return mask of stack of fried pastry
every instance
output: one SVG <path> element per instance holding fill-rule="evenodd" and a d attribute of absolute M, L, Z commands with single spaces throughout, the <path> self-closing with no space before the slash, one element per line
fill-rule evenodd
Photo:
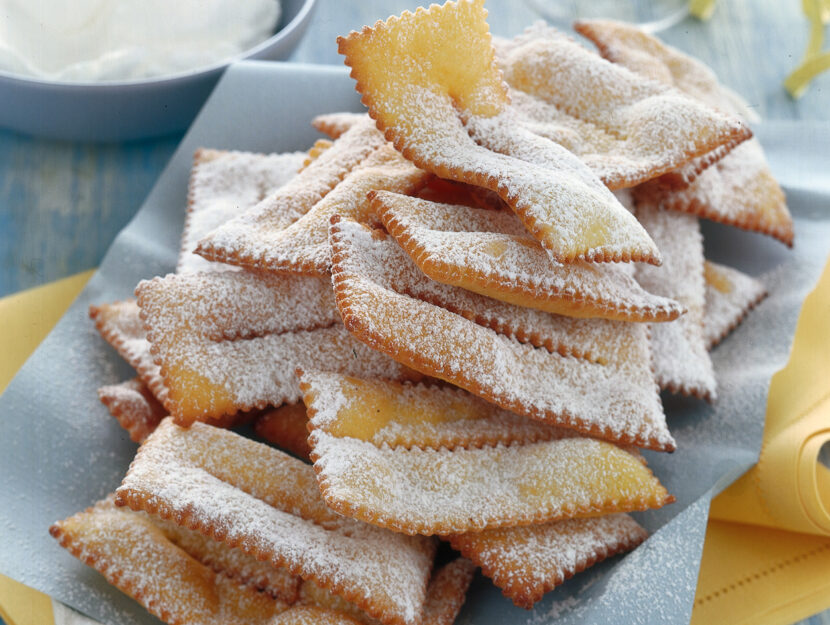
<path fill-rule="evenodd" d="M 195 156 L 178 272 L 139 283 L 135 300 L 92 307 L 91 314 L 103 337 L 137 369 L 138 378 L 100 389 L 101 399 L 141 448 L 114 495 L 51 528 L 64 546 L 168 623 L 452 623 L 476 566 L 518 606 L 529 607 L 573 574 L 644 541 L 647 532 L 627 513 L 663 506 L 674 499 L 651 473 L 638 449 L 675 450 L 658 392 L 662 389 L 714 400 L 717 386 L 708 353 L 765 294 L 760 282 L 736 270 L 704 260 L 698 216 L 792 240 L 792 226 L 782 194 L 744 120 L 745 109 L 702 65 L 633 27 L 613 22 L 581 22 L 577 28 L 599 45 L 600 56 L 556 30 L 537 25 L 510 41 L 491 40 L 481 0 L 461 0 L 392 18 L 338 40 L 370 114 L 334 113 L 313 122 L 328 136 L 303 153 L 268 155 L 202 149 Z M 297 457 L 229 430 L 249 422 L 257 436 Z"/>

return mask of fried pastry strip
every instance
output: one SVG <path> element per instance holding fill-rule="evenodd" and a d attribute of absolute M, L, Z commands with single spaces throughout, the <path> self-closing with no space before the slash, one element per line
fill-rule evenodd
<path fill-rule="evenodd" d="M 719 222 L 770 235 L 791 246 L 794 234 L 792 219 L 787 207 L 784 194 L 769 168 L 759 141 L 753 139 L 739 146 L 701 174 L 684 190 L 672 192 L 655 185 L 649 185 L 650 192 L 658 196 L 665 208 L 687 212 Z M 630 24 L 605 20 L 590 20 L 576 23 L 575 28 L 595 43 L 604 57 L 650 79 L 674 86 L 683 92 L 717 109 L 747 119 L 755 116 L 739 96 L 719 83 L 713 72 L 704 64 Z"/>
<path fill-rule="evenodd" d="M 763 283 L 735 269 L 706 260 L 704 264 L 705 298 L 704 331 L 704 341 L 709 351 L 722 341 L 741 322 L 748 312 L 768 294 Z"/>
<path fill-rule="evenodd" d="M 466 594 L 475 572 L 476 566 L 465 558 L 456 558 L 433 573 L 428 590 L 424 610 L 423 625 L 452 625 L 465 601 Z"/>
<path fill-rule="evenodd" d="M 448 536 L 451 546 L 481 568 L 484 575 L 490 578 L 515 605 L 529 609 L 545 594 L 574 575 L 607 558 L 634 548 L 645 540 L 647 532 L 627 514 L 614 514 L 595 518 L 572 519 L 531 526 L 490 530 Z"/>
<path fill-rule="evenodd" d="M 257 246 L 247 250 L 255 260 L 246 264 L 251 267 L 273 271 L 289 271 L 324 276 L 328 275 L 330 264 L 330 248 L 328 244 L 328 230 L 330 218 L 336 213 L 364 223 L 368 218 L 369 205 L 366 194 L 373 189 L 384 189 L 405 193 L 413 192 L 426 182 L 428 174 L 416 168 L 402 157 L 389 145 L 385 145 L 376 150 L 357 166 L 334 188 L 295 222 L 282 229 L 258 229 Z M 226 227 L 222 226 L 217 231 L 216 237 L 221 237 Z M 237 227 L 231 222 L 226 228 L 231 229 Z"/>
<path fill-rule="evenodd" d="M 665 209 L 684 212 L 743 229 L 767 234 L 791 247 L 794 236 L 792 218 L 787 207 L 784 193 L 775 179 L 766 161 L 760 142 L 752 140 L 735 148 L 731 153 L 700 174 L 687 188 L 680 190 L 668 190 L 649 183 L 638 190 L 638 194 L 660 202 Z"/>
<path fill-rule="evenodd" d="M 268 190 L 282 186 L 296 171 L 304 159 L 305 153 L 264 154 L 206 149 L 198 149 L 195 154 L 189 183 L 188 204 L 177 267 L 177 273 L 228 271 L 238 269 L 222 263 L 210 263 L 192 253 L 197 241 L 219 224 L 255 202 L 257 198 Z M 127 301 L 90 307 L 90 314 L 105 339 L 135 368 L 154 397 L 163 398 L 166 392 L 158 370 L 149 351 L 149 345 L 134 302 Z M 152 404 L 149 394 L 140 395 L 133 392 L 137 387 L 129 384 L 121 386 L 116 398 L 117 387 L 108 387 L 101 399 L 128 430 L 127 422 L 135 424 L 147 419 L 155 426 L 165 411 L 159 412 Z M 152 430 L 141 432 L 137 429 L 134 435 L 143 438 Z"/>
<path fill-rule="evenodd" d="M 248 267 L 268 267 L 269 250 L 274 236 L 303 217 L 377 150 L 385 144 L 384 138 L 368 119 L 350 129 L 288 183 L 239 216 L 223 224 L 200 241 L 197 253 L 210 260 Z"/>
<path fill-rule="evenodd" d="M 639 458 L 606 441 L 577 437 L 528 444 L 452 450 L 379 448 L 371 443 L 348 437 L 339 438 L 318 430 L 313 430 L 308 440 L 321 494 L 327 505 L 341 514 L 375 525 L 408 534 L 446 534 L 541 523 L 565 518 L 599 516 L 615 512 L 658 508 L 674 500 Z"/>
<path fill-rule="evenodd" d="M 720 155 L 751 136 L 748 127 L 737 118 L 727 116 L 661 83 L 643 78 L 623 67 L 609 62 L 579 45 L 568 36 L 545 24 L 536 24 L 511 40 L 497 40 L 496 50 L 499 64 L 510 87 L 524 95 L 516 95 L 514 107 L 520 119 L 528 119 L 532 130 L 564 145 L 582 158 L 611 189 L 631 187 L 676 169 L 693 159 L 719 148 Z"/>
<path fill-rule="evenodd" d="M 168 413 L 140 378 L 134 378 L 119 384 L 105 386 L 98 389 L 98 395 L 101 402 L 107 407 L 111 414 L 128 433 L 131 439 L 137 443 L 143 442 L 155 429 L 161 421 Z"/>
<path fill-rule="evenodd" d="M 648 362 L 637 362 L 643 355 L 642 344 L 629 334 L 605 365 L 536 349 L 500 335 L 445 309 L 398 293 L 374 279 L 377 264 L 383 257 L 372 233 L 355 222 L 338 222 L 332 225 L 333 279 L 337 304 L 347 328 L 360 340 L 421 373 L 446 380 L 504 408 L 553 425 L 567 427 L 621 444 L 641 446 L 663 451 L 674 449 L 674 442 L 668 430 Z"/>
<path fill-rule="evenodd" d="M 578 435 L 575 431 L 547 425 L 502 409 L 457 388 L 406 384 L 385 380 L 369 380 L 333 373 L 309 371 L 300 374 L 300 386 L 308 413 L 311 427 L 336 437 L 348 437 L 370 442 L 376 446 L 408 449 L 413 447 L 439 449 L 474 448 L 498 444 L 527 443 L 559 439 Z"/>
<path fill-rule="evenodd" d="M 136 289 L 142 319 L 151 331 L 150 341 L 155 348 L 180 341 L 189 334 L 197 334 L 209 341 L 236 340 L 297 330 L 329 326 L 339 319 L 328 280 L 315 277 L 294 275 L 272 275 L 249 272 L 214 272 L 181 275 L 170 274 L 141 282 Z"/>
<path fill-rule="evenodd" d="M 186 424 L 198 419 L 215 419 L 225 414 L 297 402 L 300 396 L 294 372 L 297 366 L 322 368 L 394 378 L 407 377 L 404 368 L 351 338 L 340 324 L 328 281 L 317 277 L 294 275 L 265 276 L 246 272 L 174 275 L 142 282 L 136 290 L 154 354 L 168 392 L 162 402 L 178 422 Z"/>
<path fill-rule="evenodd" d="M 630 369 L 629 377 L 645 384 L 653 378 L 650 363 L 651 359 L 646 324 L 637 324 L 598 319 L 582 319 L 557 315 L 500 301 L 460 288 L 436 282 L 425 276 L 404 251 L 391 237 L 375 231 L 372 243 L 373 262 L 365 264 L 363 268 L 370 280 L 395 291 L 444 308 L 510 338 L 558 353 L 605 364 L 616 362 Z"/>
<path fill-rule="evenodd" d="M 702 62 L 664 43 L 658 38 L 633 24 L 605 19 L 588 20 L 580 20 L 574 23 L 574 29 L 594 43 L 604 58 L 650 80 L 675 87 L 685 94 L 707 104 L 712 108 L 724 111 L 753 122 L 757 116 L 741 97 L 720 83 L 712 70 Z"/>
<path fill-rule="evenodd" d="M 338 44 L 371 116 L 397 149 L 420 168 L 442 177 L 494 190 L 514 210 L 528 230 L 557 262 L 640 260 L 659 264 L 659 252 L 633 217 L 623 209 L 601 181 L 576 157 L 564 148 L 513 123 L 508 106 L 510 99 L 495 60 L 482 0 L 447 3 L 398 16 L 338 39 Z"/>
<path fill-rule="evenodd" d="M 291 574 L 312 580 L 353 603 L 381 622 L 396 625 L 418 623 L 422 612 L 435 543 L 427 539 L 407 537 L 346 519 L 330 510 L 319 496 L 312 467 L 279 451 L 224 430 L 198 423 L 185 430 L 166 419 L 142 446 L 116 494 L 116 503 L 145 511 L 173 521 L 279 567 L 285 567 Z"/>
<path fill-rule="evenodd" d="M 49 531 L 71 554 L 102 573 L 108 581 L 143 605 L 147 610 L 170 625 L 188 625 L 193 623 L 224 625 L 230 622 L 270 625 L 277 614 L 286 609 L 286 604 L 237 582 L 203 564 L 175 545 L 149 517 L 118 509 L 105 500 L 91 508 L 53 525 Z"/>
<path fill-rule="evenodd" d="M 648 291 L 677 300 L 686 307 L 687 313 L 674 322 L 651 325 L 651 341 L 656 379 L 661 388 L 685 395 L 691 395 L 713 401 L 716 396 L 716 383 L 710 359 L 703 336 L 705 297 L 703 244 L 697 217 L 664 210 L 651 205 L 639 204 L 637 210 L 638 217 L 660 246 L 665 258 L 664 266 L 657 268 L 642 265 L 638 267 L 637 279 Z"/>
<path fill-rule="evenodd" d="M 195 152 L 188 188 L 188 204 L 176 273 L 199 272 L 230 269 L 229 265 L 212 263 L 193 253 L 200 239 L 225 222 L 235 217 L 284 185 L 294 177 L 308 155 L 302 152 L 278 154 L 263 154 L 247 152 L 218 150 L 201 148 Z"/>
<path fill-rule="evenodd" d="M 625 266 L 579 262 L 564 265 L 553 262 L 536 241 L 530 237 L 512 213 L 477 209 L 437 203 L 383 191 L 373 191 L 371 204 L 387 230 L 427 276 L 439 282 L 456 286 L 516 305 L 574 317 L 597 317 L 627 321 L 669 321 L 678 317 L 684 310 L 674 301 L 647 293 L 639 285 Z"/>
<path fill-rule="evenodd" d="M 115 507 L 113 495 L 108 501 L 112 509 L 125 514 L 139 515 L 148 519 L 165 534 L 167 538 L 195 559 L 241 584 L 265 593 L 281 601 L 291 604 L 298 600 L 301 578 L 289 573 L 287 569 L 273 566 L 269 563 L 261 561 L 238 549 L 231 548 L 200 533 L 168 520 L 124 507 Z"/>
<path fill-rule="evenodd" d="M 354 339 L 340 323 L 326 328 L 258 337 L 248 340 L 209 342 L 193 342 L 176 347 L 164 356 L 162 370 L 171 389 L 167 406 L 178 422 L 186 424 L 203 419 L 216 419 L 225 414 L 295 402 L 301 398 L 294 371 L 298 367 L 329 368 L 351 374 L 406 379 L 419 377 L 406 368 Z"/>
<path fill-rule="evenodd" d="M 98 395 L 101 402 L 107 407 L 111 414 L 127 432 L 132 440 L 137 443 L 142 443 L 168 414 L 168 412 L 139 377 L 118 384 L 105 386 L 98 389 Z M 224 415 L 212 421 L 213 426 L 225 428 L 232 428 L 250 421 L 259 415 L 256 411 Z"/>

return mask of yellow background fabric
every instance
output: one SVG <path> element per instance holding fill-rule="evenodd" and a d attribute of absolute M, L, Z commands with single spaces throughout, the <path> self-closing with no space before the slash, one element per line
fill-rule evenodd
<path fill-rule="evenodd" d="M 791 623 L 830 607 L 830 471 L 817 461 L 821 445 L 830 440 L 830 262 L 813 292 L 805 300 L 799 318 L 788 365 L 772 377 L 760 463 L 712 501 L 692 620 L 695 625 L 714 623 L 777 625 Z M 0 343 L 8 347 L 0 364 L 0 392 L 4 389 L 20 366 L 48 333 L 89 279 L 91 271 L 0 300 Z M 0 575 L 0 615 L 11 625 L 52 625 L 54 621 L 50 598 Z"/>
<path fill-rule="evenodd" d="M 4 390 L 16 372 L 61 317 L 92 275 L 89 271 L 43 286 L 0 299 L 0 345 L 4 346 L 0 366 L 0 394 Z M 54 621 L 50 598 L 0 574 L 0 616 L 10 625 L 52 625 Z"/>
<path fill-rule="evenodd" d="M 793 622 L 830 607 L 830 471 L 818 461 L 821 445 L 830 441 L 830 261 L 815 288 L 805 299 L 798 321 L 789 360 L 786 366 L 773 376 L 770 387 L 763 441 L 759 463 L 712 501 L 694 608 L 692 623 L 698 625 L 720 622 L 735 625 L 780 625 Z"/>

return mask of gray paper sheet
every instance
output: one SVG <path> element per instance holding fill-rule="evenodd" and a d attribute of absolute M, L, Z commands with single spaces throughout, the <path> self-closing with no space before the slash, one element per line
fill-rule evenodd
<path fill-rule="evenodd" d="M 0 398 L 0 571 L 110 625 L 157 624 L 140 606 L 106 584 L 102 577 L 64 552 L 46 532 L 51 523 L 87 507 L 116 488 L 137 448 L 97 400 L 96 388 L 133 376 L 129 367 L 101 340 L 87 316 L 88 305 L 130 297 L 138 280 L 173 271 L 184 214 L 187 182 L 193 151 L 200 146 L 276 152 L 305 149 L 318 136 L 308 123 L 315 114 L 362 108 L 345 69 L 273 63 L 245 62 L 229 68 L 135 218 L 120 234 L 87 287 Z M 710 499 L 755 462 L 759 451 L 769 379 L 786 361 L 801 302 L 817 280 L 830 247 L 830 126 L 769 122 L 756 128 L 776 174 L 786 189 L 796 223 L 796 245 L 793 251 L 768 238 L 712 224 L 703 224 L 708 257 L 762 278 L 771 294 L 712 355 L 719 382 L 719 399 L 713 406 L 697 400 L 663 396 L 669 423 L 679 447 L 672 455 L 647 453 L 651 468 L 678 500 L 666 508 L 636 515 L 654 535 L 632 554 L 605 562 L 559 587 L 529 612 L 513 607 L 486 578 L 476 577 L 458 623 L 494 624 L 499 623 L 687 623 L 690 616 Z"/>

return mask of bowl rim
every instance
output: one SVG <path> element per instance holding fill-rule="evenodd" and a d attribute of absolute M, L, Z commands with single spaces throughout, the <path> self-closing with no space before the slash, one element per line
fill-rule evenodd
<path fill-rule="evenodd" d="M 0 81 L 13 82 L 31 86 L 44 88 L 105 90 L 115 88 L 158 86 L 187 79 L 198 79 L 225 69 L 229 65 L 240 60 L 255 59 L 267 49 L 281 41 L 294 31 L 310 14 L 317 0 L 303 0 L 302 6 L 291 20 L 271 36 L 252 47 L 217 62 L 190 70 L 154 77 L 126 80 L 102 81 L 81 81 L 53 80 L 17 74 L 0 69 Z"/>

